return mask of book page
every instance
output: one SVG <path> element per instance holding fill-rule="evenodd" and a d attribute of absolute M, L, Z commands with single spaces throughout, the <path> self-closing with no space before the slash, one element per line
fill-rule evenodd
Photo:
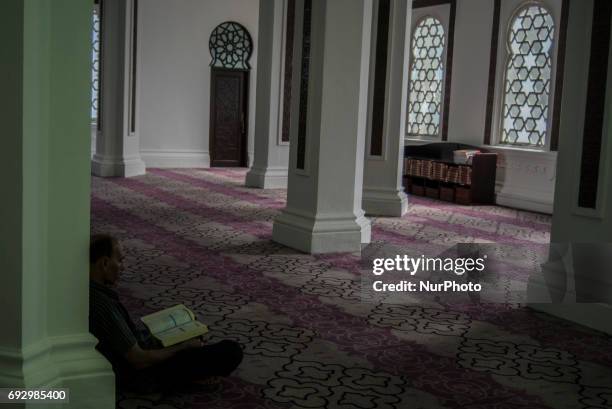
<path fill-rule="evenodd" d="M 208 327 L 205 325 L 197 321 L 192 321 L 177 327 L 171 328 L 160 333 L 155 334 L 155 337 L 159 339 L 164 347 L 170 346 L 202 335 L 208 332 Z"/>
<path fill-rule="evenodd" d="M 180 304 L 146 316 L 141 318 L 142 322 L 146 325 L 152 334 L 160 333 L 185 324 L 194 320 L 194 314 L 182 304 Z"/>

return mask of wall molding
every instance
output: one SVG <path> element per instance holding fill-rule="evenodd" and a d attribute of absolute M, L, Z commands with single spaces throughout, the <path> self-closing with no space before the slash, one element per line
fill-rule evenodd
<path fill-rule="evenodd" d="M 147 149 L 145 150 L 141 150 L 141 158 L 145 163 L 147 168 L 210 168 L 210 156 L 209 151 L 205 150 L 154 149 Z"/>

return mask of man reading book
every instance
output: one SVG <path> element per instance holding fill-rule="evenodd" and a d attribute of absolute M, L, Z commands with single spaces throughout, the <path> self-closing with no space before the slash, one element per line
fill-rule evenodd
<path fill-rule="evenodd" d="M 198 382 L 214 376 L 228 376 L 235 370 L 242 360 L 242 350 L 237 342 L 226 340 L 206 346 L 200 337 L 164 348 L 147 330 L 137 328 L 112 287 L 117 283 L 122 270 L 122 253 L 118 241 L 110 235 L 93 235 L 90 244 L 90 304 L 89 325 L 91 333 L 99 339 L 98 349 L 112 364 L 120 385 L 124 388 L 154 390 L 162 388 L 170 388 L 193 381 Z"/>

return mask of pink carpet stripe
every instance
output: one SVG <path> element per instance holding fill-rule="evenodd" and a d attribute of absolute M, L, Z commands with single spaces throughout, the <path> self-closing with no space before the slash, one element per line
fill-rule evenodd
<path fill-rule="evenodd" d="M 425 347 L 414 342 L 398 341 L 390 329 L 370 326 L 362 318 L 351 315 L 335 306 L 322 303 L 318 297 L 301 293 L 298 289 L 285 285 L 250 268 L 200 246 L 196 243 L 157 226 L 151 225 L 136 214 L 122 210 L 95 196 L 91 201 L 94 212 L 108 219 L 116 220 L 133 234 L 150 243 L 155 243 L 168 254 L 180 260 L 187 260 L 205 270 L 209 276 L 238 291 L 248 290 L 250 296 L 277 312 L 289 315 L 296 325 L 316 331 L 323 339 L 336 343 L 344 351 L 363 357 L 364 351 L 358 348 L 361 339 L 380 345 L 387 353 L 383 354 L 377 351 L 366 352 L 367 357 L 377 370 L 408 377 L 414 387 L 445 399 L 448 406 L 455 408 L 489 408 L 488 403 L 494 400 L 499 408 L 522 408 L 535 409 L 548 407 L 538 397 L 529 395 L 522 391 L 497 383 L 490 375 L 457 366 L 455 359 L 434 354 Z M 394 344 L 389 345 L 389 340 L 394 340 Z M 431 373 L 435 380 L 426 375 Z"/>
<path fill-rule="evenodd" d="M 480 304 L 454 304 L 450 307 L 454 311 L 458 311 L 469 315 L 471 319 L 491 323 L 512 333 L 524 334 L 544 345 L 567 351 L 571 353 L 581 360 L 593 362 L 608 367 L 612 366 L 612 348 L 610 348 L 610 337 L 601 336 L 593 337 L 594 331 L 585 327 L 581 331 L 576 324 L 559 319 L 547 317 L 553 321 L 544 325 L 543 319 L 536 316 L 536 312 L 527 308 L 518 309 L 502 304 L 487 304 L 485 308 Z"/>
<path fill-rule="evenodd" d="M 208 220 L 223 224 L 258 238 L 265 239 L 270 239 L 271 231 L 271 227 L 269 223 L 249 221 L 232 213 L 224 211 L 214 207 L 195 202 L 172 193 L 144 183 L 132 178 L 120 178 L 110 180 L 115 184 L 155 199 L 159 201 L 199 216 L 204 217 Z"/>
<path fill-rule="evenodd" d="M 226 168 L 209 168 L 205 169 L 202 169 L 203 171 L 223 176 L 230 178 L 234 180 L 240 180 L 244 181 L 244 180 L 246 173 L 243 172 L 242 174 L 236 172 Z"/>
<path fill-rule="evenodd" d="M 191 200 L 132 178 L 120 179 L 112 179 L 112 182 L 136 192 L 143 194 L 201 217 L 214 219 L 235 229 L 262 239 L 271 239 L 271 227 L 269 223 L 246 220 L 235 213 L 229 212 L 197 202 Z M 421 249 L 423 254 L 435 255 L 448 250 L 448 246 L 431 243 L 424 244 L 422 240 L 418 240 L 413 235 L 400 234 L 373 226 L 373 239 L 386 242 L 404 247 L 411 245 L 413 249 Z M 532 271 L 515 265 L 511 263 L 497 260 L 495 265 L 499 268 L 505 268 L 507 276 L 518 281 L 526 281 Z M 541 248 L 544 252 L 544 245 L 537 246 L 530 242 L 531 247 Z"/>
<path fill-rule="evenodd" d="M 474 210 L 467 206 L 460 206 L 448 204 L 444 202 L 417 196 L 409 195 L 409 204 L 415 204 L 421 206 L 447 211 L 464 215 L 501 223 L 505 223 L 521 227 L 526 227 L 541 231 L 549 231 L 549 224 L 534 221 L 524 220 L 515 217 L 490 213 L 486 211 L 482 211 Z M 224 168 L 210 168 L 201 170 L 211 173 L 226 176 L 235 180 L 244 181 L 245 175 L 244 171 L 231 170 Z M 254 194 L 259 194 L 260 190 L 254 189 Z"/>
<path fill-rule="evenodd" d="M 505 234 L 491 233 L 475 228 L 447 222 L 442 222 L 428 217 L 407 215 L 402 218 L 418 224 L 425 224 L 430 227 L 434 227 L 444 231 L 449 231 L 459 235 L 470 237 L 474 237 L 480 240 L 502 243 L 509 243 L 523 245 L 538 244 L 537 241 L 523 239 L 519 239 Z M 423 221 L 424 218 L 427 221 Z"/>
<path fill-rule="evenodd" d="M 257 221 L 246 220 L 237 214 L 206 205 L 200 202 L 195 202 L 191 200 L 132 178 L 128 179 L 118 179 L 112 179 L 112 182 L 119 185 L 150 197 L 201 217 L 209 218 L 229 226 L 235 229 L 265 240 L 271 239 L 271 224 Z M 410 245 L 412 250 L 420 249 L 422 254 L 431 255 L 438 255 L 450 247 L 432 243 L 425 243 L 421 240 L 417 239 L 413 235 L 401 234 L 374 226 L 372 232 L 374 241 L 382 241 L 403 247 Z M 533 271 L 504 261 L 496 260 L 496 268 L 503 268 L 505 275 L 514 280 L 522 282 L 526 282 Z M 544 251 L 546 246 L 531 244 L 529 246 Z M 353 272 L 357 266 L 353 266 Z"/>
<path fill-rule="evenodd" d="M 206 213 L 196 212 L 199 216 L 208 217 L 212 216 L 211 211 L 215 212 L 216 217 L 222 218 L 224 223 L 240 229 L 262 239 L 271 239 L 271 226 L 267 223 L 250 224 L 255 222 L 243 220 L 240 216 L 207 206 L 199 202 L 193 202 L 171 193 L 132 179 L 115 179 L 115 183 L 120 183 L 127 187 L 131 186 L 140 192 L 175 206 L 191 211 L 199 206 L 206 210 Z M 429 255 L 438 254 L 448 249 L 448 246 L 432 243 L 426 243 L 414 237 L 419 233 L 407 234 L 391 230 L 379 225 L 373 225 L 372 232 L 374 240 L 382 240 L 392 244 L 404 247 L 409 244 L 417 248 L 421 248 L 424 253 Z M 512 279 L 525 281 L 533 271 L 518 266 L 511 263 L 498 260 L 496 266 L 505 268 Z M 517 241 L 520 245 L 525 245 L 538 251 L 545 251 L 546 245 L 532 242 Z M 170 179 L 179 181 L 193 186 L 198 179 L 192 177 L 176 178 L 170 174 Z M 255 204 L 261 204 L 251 200 L 250 196 L 241 195 L 239 198 Z M 195 185 L 199 187 L 208 188 L 201 185 Z M 471 237 L 471 235 L 464 232 L 464 234 Z M 263 227 L 266 231 L 260 231 Z M 230 195 L 236 193 L 232 191 Z"/>
<path fill-rule="evenodd" d="M 262 197 L 253 193 L 240 191 L 235 188 L 221 185 L 191 176 L 181 174 L 170 171 L 157 169 L 150 172 L 170 179 L 187 183 L 193 186 L 205 188 L 216 191 L 223 194 L 265 206 L 276 208 L 281 208 L 285 206 L 285 203 L 281 201 Z M 423 216 L 414 216 L 408 215 L 403 218 L 414 220 L 418 223 L 423 223 L 422 219 L 426 219 L 429 226 L 436 227 L 442 230 L 451 231 L 457 234 L 476 237 L 483 240 L 501 242 L 499 238 L 503 237 L 503 243 L 528 244 L 534 243 L 534 241 L 514 238 L 515 237 L 491 233 L 479 229 L 440 221 Z"/>
<path fill-rule="evenodd" d="M 249 192 L 239 191 L 237 189 L 215 183 L 202 179 L 167 170 L 157 169 L 152 169 L 150 173 L 186 183 L 187 183 L 195 187 L 203 188 L 253 203 L 268 207 L 277 209 L 285 206 L 284 202 L 273 199 L 263 197 Z"/>
<path fill-rule="evenodd" d="M 548 231 L 550 228 L 548 224 L 536 222 L 536 221 L 523 220 L 514 217 L 502 215 L 491 214 L 485 211 L 472 210 L 470 207 L 447 204 L 443 202 L 431 199 L 410 195 L 409 198 L 409 203 L 416 204 L 422 206 L 448 211 L 478 218 L 510 224 L 522 227 L 527 227 L 542 231 Z"/>

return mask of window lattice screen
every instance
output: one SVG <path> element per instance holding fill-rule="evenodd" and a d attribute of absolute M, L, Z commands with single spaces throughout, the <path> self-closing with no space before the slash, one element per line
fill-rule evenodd
<path fill-rule="evenodd" d="M 408 113 L 408 135 L 436 137 L 440 135 L 442 96 L 444 83 L 443 79 L 444 75 L 443 57 L 445 46 L 445 35 L 442 23 L 434 17 L 426 17 L 418 23 L 414 31 L 412 41 L 412 60 L 410 76 L 410 87 Z"/>
<path fill-rule="evenodd" d="M 92 78 L 91 95 L 91 116 L 92 122 L 96 122 L 98 117 L 99 97 L 99 90 L 100 80 L 99 81 L 100 66 L 100 15 L 97 7 L 94 7 L 93 16 L 92 45 L 92 51 L 91 74 Z"/>
<path fill-rule="evenodd" d="M 554 22 L 552 17 L 546 9 L 540 6 L 532 5 L 521 10 L 512 20 L 508 36 L 508 45 L 509 55 L 505 75 L 502 117 L 503 123 L 500 143 L 514 145 L 541 147 L 546 145 L 547 122 L 549 111 L 549 101 L 552 72 L 552 49 L 554 34 Z"/>

